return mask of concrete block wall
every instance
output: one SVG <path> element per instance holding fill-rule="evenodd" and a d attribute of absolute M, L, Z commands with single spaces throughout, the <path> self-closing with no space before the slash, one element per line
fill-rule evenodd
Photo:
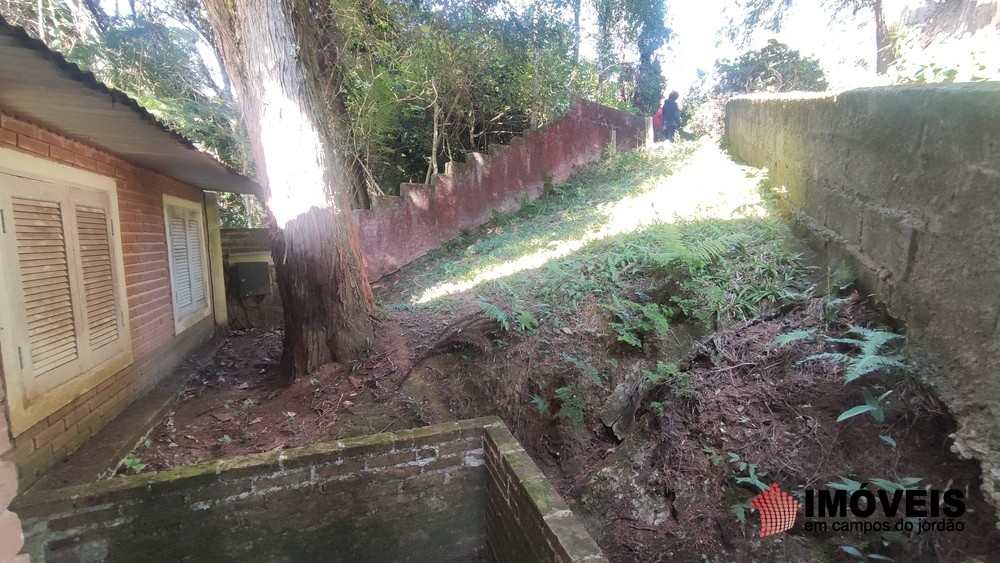
<path fill-rule="evenodd" d="M 108 153 L 0 112 L 0 147 L 18 150 L 53 161 L 112 177 L 116 179 L 125 278 L 134 363 L 83 393 L 72 402 L 16 436 L 11 436 L 5 420 L 0 436 L 0 445 L 9 443 L 7 450 L 0 449 L 0 490 L 10 475 L 2 463 L 13 463 L 17 469 L 20 489 L 24 490 L 93 435 L 106 426 L 132 402 L 155 385 L 176 365 L 212 336 L 214 328 L 211 316 L 179 335 L 175 335 L 169 280 L 163 205 L 163 194 L 198 202 L 202 202 L 202 192 L 196 188 L 134 166 Z M 5 521 L 0 516 L 0 534 Z"/>
<path fill-rule="evenodd" d="M 324 443 L 267 454 L 251 455 L 171 470 L 22 495 L 15 506 L 28 534 L 26 549 L 33 561 L 247 561 L 467 561 L 481 559 L 487 546 L 487 481 L 494 474 L 486 469 L 484 446 L 487 431 L 505 455 L 523 455 L 499 418 L 490 417 Z M 553 530 L 568 539 L 557 538 L 551 545 L 580 545 L 576 538 L 585 531 L 565 527 Z M 540 550 L 541 560 L 565 560 L 565 550 L 557 556 Z M 558 522 L 573 523 L 564 515 L 559 515 Z M 515 460 L 512 466 L 523 467 L 523 460 Z M 525 561 L 500 557 L 499 561 Z M 539 488 L 532 480 L 529 491 Z"/>
<path fill-rule="evenodd" d="M 767 168 L 776 185 L 787 188 L 785 202 L 795 221 L 831 262 L 853 265 L 864 288 L 877 294 L 895 316 L 906 322 L 909 337 L 928 357 L 921 370 L 959 422 L 953 447 L 962 455 L 982 460 L 985 493 L 1000 506 L 1000 365 L 1000 131 L 1000 82 L 859 89 L 835 94 L 737 97 L 726 106 L 726 135 L 732 154 L 752 165 Z"/>
<path fill-rule="evenodd" d="M 269 232 L 266 228 L 233 228 L 231 229 L 222 229 L 221 234 L 222 247 L 224 253 L 235 254 L 250 254 L 264 252 L 270 253 L 271 249 L 271 242 Z"/>

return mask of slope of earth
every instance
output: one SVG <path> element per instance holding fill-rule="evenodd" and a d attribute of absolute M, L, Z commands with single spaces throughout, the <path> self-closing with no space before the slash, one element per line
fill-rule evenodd
<path fill-rule="evenodd" d="M 501 216 L 374 285 L 379 301 L 377 338 L 369 358 L 351 365 L 330 364 L 283 390 L 272 381 L 280 351 L 280 330 L 231 335 L 216 358 L 193 380 L 175 410 L 117 467 L 118 472 L 145 471 L 209 459 L 495 413 L 500 415 L 615 561 L 837 561 L 893 559 L 911 561 L 989 561 L 1000 546 L 992 509 L 981 499 L 977 463 L 958 460 L 949 450 L 953 421 L 920 382 L 920 364 L 910 359 L 901 328 L 855 290 L 848 271 L 822 272 L 812 267 L 782 222 L 768 213 L 766 184 L 759 172 L 735 165 L 712 143 L 683 143 L 613 157 L 586 170 L 511 216 Z M 827 519 L 828 531 L 806 530 L 813 521 L 800 510 L 797 524 L 786 533 L 758 538 L 760 518 L 748 501 L 773 482 L 801 498 L 810 489 L 933 490 L 955 489 L 964 495 L 963 531 L 919 530 L 943 518 L 850 517 Z"/>

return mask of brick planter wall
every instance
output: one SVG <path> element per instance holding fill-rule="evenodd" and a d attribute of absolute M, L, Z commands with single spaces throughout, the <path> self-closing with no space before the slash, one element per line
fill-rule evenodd
<path fill-rule="evenodd" d="M 288 449 L 276 454 L 251 455 L 165 471 L 22 495 L 14 502 L 27 534 L 26 550 L 35 562 L 196 561 L 468 561 L 484 557 L 488 548 L 488 528 L 499 522 L 510 533 L 497 541 L 529 542 L 536 561 L 603 561 L 598 548 L 576 521 L 496 416 Z M 503 479 L 498 490 L 526 491 L 503 501 L 487 490 L 493 478 Z M 526 561 L 516 557 L 521 553 L 504 546 L 493 551 L 498 561 Z M 484 447 L 492 448 L 487 462 Z"/>

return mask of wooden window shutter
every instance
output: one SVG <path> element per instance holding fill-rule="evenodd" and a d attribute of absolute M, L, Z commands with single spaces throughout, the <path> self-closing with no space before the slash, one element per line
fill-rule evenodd
<path fill-rule="evenodd" d="M 106 209 L 77 205 L 76 210 L 77 236 L 80 252 L 80 258 L 83 281 L 83 295 L 86 314 L 85 324 L 90 349 L 95 351 L 118 340 L 120 336 L 120 312 L 116 303 L 116 296 L 114 287 L 113 262 L 109 224 Z"/>
<path fill-rule="evenodd" d="M 190 260 L 188 251 L 186 222 L 183 209 L 171 208 L 169 214 L 169 243 L 171 247 L 171 255 L 173 259 L 172 268 L 172 280 L 174 293 L 178 308 L 185 311 L 192 303 L 192 294 L 190 280 Z"/>
<path fill-rule="evenodd" d="M 190 269 L 190 277 L 192 300 L 195 304 L 203 305 L 206 299 L 203 246 L 201 234 L 201 225 L 199 213 L 188 212 L 187 222 L 188 256 L 188 261 Z"/>
<path fill-rule="evenodd" d="M 204 244 L 202 214 L 197 203 L 168 197 L 165 201 L 165 216 L 170 258 L 170 271 L 175 311 L 175 329 L 179 332 L 202 317 L 209 311 L 206 272 L 206 258 Z"/>
<path fill-rule="evenodd" d="M 16 338 L 19 367 L 27 399 L 36 397 L 127 351 L 130 343 L 125 340 L 123 305 L 116 268 L 120 256 L 110 220 L 111 202 L 108 193 L 65 186 L 27 179 L 9 180 L 10 200 L 16 245 L 17 267 L 12 280 L 17 293 L 15 313 L 19 318 Z"/>
<path fill-rule="evenodd" d="M 127 315 L 123 259 L 117 224 L 118 219 L 116 183 L 113 179 L 0 148 L 0 254 L 7 260 L 0 272 L 0 371 L 3 379 L 7 415 L 15 437 L 133 362 Z"/>
<path fill-rule="evenodd" d="M 30 359 L 30 366 L 24 365 L 26 358 L 21 357 L 22 368 L 37 377 L 79 358 L 79 352 L 67 252 L 67 240 L 61 202 L 38 200 L 25 197 L 11 197 L 18 258 L 18 272 L 23 293 L 27 350 L 18 350 L 20 356 L 27 353 Z"/>

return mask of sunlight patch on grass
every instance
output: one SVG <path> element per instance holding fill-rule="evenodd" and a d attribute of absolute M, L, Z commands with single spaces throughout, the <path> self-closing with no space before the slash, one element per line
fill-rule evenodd
<path fill-rule="evenodd" d="M 429 302 L 441 297 L 466 291 L 483 283 L 497 280 L 540 267 L 553 260 L 565 257 L 592 242 L 646 228 L 654 224 L 710 219 L 736 219 L 768 216 L 758 189 L 761 178 L 760 174 L 735 163 L 713 142 L 707 140 L 701 142 L 687 164 L 671 175 L 657 176 L 652 186 L 635 194 L 597 207 L 599 220 L 595 222 L 598 227 L 585 231 L 582 236 L 569 240 L 553 238 L 542 248 L 519 257 L 496 264 L 486 264 L 471 277 L 443 282 L 426 289 L 415 301 L 419 304 Z M 677 149 L 669 145 L 659 150 L 668 151 Z"/>

